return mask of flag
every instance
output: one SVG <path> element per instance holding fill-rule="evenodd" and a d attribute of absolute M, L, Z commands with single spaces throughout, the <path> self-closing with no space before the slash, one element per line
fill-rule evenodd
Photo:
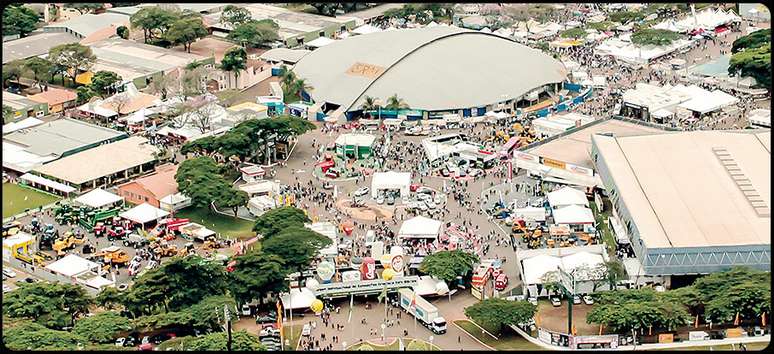
<path fill-rule="evenodd" d="M 350 304 L 348 318 L 347 322 L 348 324 L 351 323 L 351 319 L 352 315 L 353 305 L 354 295 L 351 295 L 351 299 Z"/>
<path fill-rule="evenodd" d="M 737 311 L 734 323 L 734 326 L 738 326 L 740 321 L 739 315 L 739 311 L 738 313 Z"/>
<path fill-rule="evenodd" d="M 766 316 L 765 312 L 761 314 L 761 322 L 763 327 L 767 326 L 766 325 Z"/>
<path fill-rule="evenodd" d="M 410 306 L 410 307 L 415 309 L 416 307 L 416 291 L 414 291 L 412 299 Z"/>
<path fill-rule="evenodd" d="M 696 328 L 698 328 L 699 322 L 699 316 L 697 313 L 694 326 Z"/>
<path fill-rule="evenodd" d="M 385 286 L 380 294 L 378 295 L 377 299 L 380 304 L 384 298 L 385 299 L 387 295 L 387 287 Z"/>

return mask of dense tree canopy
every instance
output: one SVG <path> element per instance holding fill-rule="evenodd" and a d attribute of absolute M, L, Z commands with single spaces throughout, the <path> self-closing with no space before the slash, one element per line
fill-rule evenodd
<path fill-rule="evenodd" d="M 627 332 L 635 328 L 647 328 L 651 326 L 657 328 L 672 329 L 689 323 L 692 317 L 689 312 L 686 304 L 678 302 L 682 298 L 665 296 L 656 292 L 651 288 L 616 290 L 593 294 L 597 303 L 586 316 L 587 323 L 603 324 L 615 331 L 622 331 Z"/>
<path fill-rule="evenodd" d="M 36 25 L 39 20 L 39 15 L 33 10 L 20 4 L 11 4 L 3 8 L 2 33 L 4 36 L 15 35 L 17 34 L 23 37 L 36 29 Z"/>
<path fill-rule="evenodd" d="M 25 283 L 19 282 L 19 288 L 12 292 L 3 295 L 3 313 L 12 318 L 29 318 L 46 327 L 57 329 L 72 325 L 76 316 L 88 312 L 88 306 L 93 302 L 82 286 L 72 284 L 39 282 L 33 283 Z"/>
<path fill-rule="evenodd" d="M 144 7 L 130 17 L 130 23 L 133 28 L 140 28 L 143 30 L 145 43 L 147 43 L 149 39 L 162 38 L 167 30 L 174 22 L 180 18 L 180 14 L 178 12 L 158 6 L 152 6 L 150 7 Z"/>
<path fill-rule="evenodd" d="M 74 83 L 75 78 L 80 72 L 89 71 L 96 61 L 96 57 L 90 48 L 78 43 L 70 43 L 68 44 L 61 44 L 50 49 L 48 59 L 53 63 L 62 67 Z"/>
<path fill-rule="evenodd" d="M 453 251 L 441 251 L 429 255 L 422 260 L 419 270 L 424 273 L 449 282 L 455 280 L 457 276 L 464 276 L 473 270 L 474 265 L 480 260 L 475 254 L 465 252 L 461 250 L 455 250 Z"/>
<path fill-rule="evenodd" d="M 279 233 L 286 228 L 293 226 L 303 226 L 303 224 L 311 221 L 303 210 L 289 206 L 277 208 L 268 211 L 260 216 L 256 218 L 253 230 L 267 239 Z"/>
<path fill-rule="evenodd" d="M 235 5 L 228 5 L 223 8 L 221 15 L 221 22 L 230 25 L 234 29 L 243 24 L 248 22 L 252 20 L 251 14 L 248 10 L 243 7 Z"/>
<path fill-rule="evenodd" d="M 24 67 L 32 73 L 35 84 L 40 86 L 41 92 L 48 87 L 47 83 L 51 78 L 53 74 L 54 68 L 54 64 L 50 61 L 46 59 L 38 57 L 34 57 L 27 59 L 24 63 Z"/>
<path fill-rule="evenodd" d="M 95 10 L 102 9 L 104 8 L 104 3 L 66 3 L 64 7 L 67 8 L 71 8 L 77 10 L 81 14 L 89 13 Z"/>
<path fill-rule="evenodd" d="M 645 28 L 647 29 L 642 29 L 632 34 L 631 39 L 634 44 L 641 45 L 646 45 L 665 46 L 669 45 L 674 41 L 680 38 L 680 34 L 668 30 Z"/>
<path fill-rule="evenodd" d="M 492 298 L 478 302 L 471 306 L 465 308 L 464 312 L 466 316 L 472 319 L 476 322 L 491 328 L 502 330 L 502 326 L 515 325 L 527 322 L 534 317 L 537 307 L 527 301 L 510 301 L 498 298 Z"/>
<path fill-rule="evenodd" d="M 186 344 L 186 350 L 195 351 L 227 351 L 227 334 L 223 332 L 216 332 L 199 337 L 194 338 Z M 258 336 L 242 330 L 232 332 L 232 350 L 237 351 L 265 351 L 266 349 L 260 342 Z"/>
<path fill-rule="evenodd" d="M 750 34 L 740 37 L 733 42 L 732 47 L 732 53 L 736 53 L 742 50 L 758 48 L 770 43 L 771 33 L 771 29 L 761 29 Z"/>
<path fill-rule="evenodd" d="M 271 19 L 259 20 L 261 21 L 250 20 L 239 24 L 229 33 L 228 38 L 240 43 L 245 47 L 251 47 L 255 48 L 267 45 L 269 43 L 280 39 L 278 32 L 279 26 Z"/>
<path fill-rule="evenodd" d="M 247 61 L 247 54 L 244 48 L 240 47 L 235 47 L 230 49 L 225 52 L 220 65 L 220 69 L 227 72 L 233 72 L 237 79 L 241 71 L 246 69 Z"/>
<path fill-rule="evenodd" d="M 738 310 L 741 317 L 749 319 L 759 317 L 764 312 L 768 312 L 771 307 L 771 273 L 759 271 L 744 267 L 737 267 L 725 272 L 715 273 L 703 277 L 696 280 L 693 286 L 704 306 L 706 316 L 716 322 L 724 322 L 733 320 Z"/>
<path fill-rule="evenodd" d="M 122 79 L 119 75 L 114 72 L 110 71 L 103 71 L 101 70 L 96 72 L 92 78 L 91 82 L 89 86 L 94 92 L 104 98 L 109 96 L 117 92 L 116 88 L 116 84 L 121 83 Z"/>
<path fill-rule="evenodd" d="M 568 29 L 561 32 L 560 35 L 561 37 L 566 38 L 580 39 L 585 38 L 586 34 L 587 34 L 585 30 L 584 29 L 579 27 L 575 27 L 575 28 Z"/>
<path fill-rule="evenodd" d="M 231 281 L 231 285 L 230 290 L 241 303 L 246 303 L 256 299 L 263 301 L 263 297 L 269 293 L 276 293 L 287 290 L 287 283 L 285 279 L 289 271 L 283 259 L 275 255 L 265 253 L 259 250 L 252 250 L 243 255 L 236 257 L 236 261 L 235 270 L 230 273 Z"/>
<path fill-rule="evenodd" d="M 734 76 L 741 72 L 741 76 L 751 76 L 756 79 L 759 85 L 766 88 L 771 88 L 771 46 L 770 41 L 771 29 L 756 31 L 749 35 L 738 38 L 733 44 L 732 51 L 732 55 L 728 69 L 729 75 Z"/>
<path fill-rule="evenodd" d="M 115 312 L 104 312 L 88 317 L 84 317 L 76 321 L 72 332 L 77 335 L 87 339 L 92 342 L 101 343 L 112 343 L 120 333 L 129 331 L 133 329 L 130 319 L 126 318 Z"/>
<path fill-rule="evenodd" d="M 37 323 L 26 322 L 7 328 L 3 328 L 3 342 L 4 346 L 13 351 L 24 351 L 31 350 L 35 351 L 50 350 L 69 350 L 73 351 L 78 349 L 78 344 L 82 344 L 86 343 L 86 339 L 71 332 L 49 329 Z"/>
<path fill-rule="evenodd" d="M 267 254 L 271 254 L 276 255 L 285 260 L 285 264 L 291 269 L 295 269 L 300 273 L 304 271 L 310 264 L 312 260 L 322 248 L 329 246 L 333 242 L 329 238 L 302 226 L 293 226 L 283 230 L 279 233 L 262 242 L 262 250 Z"/>
<path fill-rule="evenodd" d="M 195 41 L 208 35 L 208 32 L 200 17 L 191 16 L 193 17 L 182 18 L 173 22 L 165 34 L 165 38 L 174 45 L 178 45 L 182 44 L 185 50 L 190 54 L 191 46 Z"/>

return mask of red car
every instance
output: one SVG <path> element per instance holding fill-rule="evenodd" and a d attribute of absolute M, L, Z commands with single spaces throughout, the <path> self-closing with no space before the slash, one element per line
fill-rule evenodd
<path fill-rule="evenodd" d="M 410 184 L 410 191 L 412 192 L 416 192 L 419 187 L 422 186 L 419 184 L 414 183 Z"/>
<path fill-rule="evenodd" d="M 142 351 L 153 351 L 154 348 L 152 344 L 150 343 L 144 343 L 139 345 L 139 350 Z"/>

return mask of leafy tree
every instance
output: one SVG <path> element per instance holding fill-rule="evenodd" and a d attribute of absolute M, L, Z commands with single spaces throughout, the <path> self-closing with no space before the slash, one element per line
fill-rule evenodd
<path fill-rule="evenodd" d="M 104 9 L 104 3 L 66 3 L 64 7 L 67 8 L 71 8 L 76 10 L 82 15 L 86 13 L 90 13 L 95 10 Z"/>
<path fill-rule="evenodd" d="M 236 189 L 230 186 L 229 188 L 221 189 L 219 194 L 215 197 L 215 204 L 220 207 L 233 209 L 232 210 L 236 218 L 237 216 L 239 206 L 244 206 L 249 202 L 249 197 L 247 193 L 241 190 Z"/>
<path fill-rule="evenodd" d="M 222 314 L 224 306 L 231 308 L 235 308 L 236 304 L 235 300 L 230 296 L 219 295 L 215 296 L 208 296 L 192 306 L 184 308 L 179 310 L 139 317 L 132 322 L 136 330 L 147 331 L 161 330 L 171 328 L 178 328 L 192 330 L 197 330 L 205 332 L 210 331 L 220 331 L 223 320 Z"/>
<path fill-rule="evenodd" d="M 10 81 L 18 81 L 20 77 L 27 73 L 28 69 L 25 65 L 25 61 L 21 60 L 15 60 L 3 65 L 2 70 L 2 76 L 3 86 L 6 87 L 9 85 Z"/>
<path fill-rule="evenodd" d="M 680 34 L 668 30 L 647 28 L 646 29 L 642 29 L 632 34 L 631 39 L 632 43 L 643 46 L 645 45 L 664 46 L 670 45 L 675 40 L 679 39 Z"/>
<path fill-rule="evenodd" d="M 37 323 L 26 322 L 18 325 L 3 329 L 3 342 L 4 346 L 13 351 L 43 350 L 74 350 L 78 349 L 78 344 L 87 343 L 86 339 L 71 332 L 49 329 Z"/>
<path fill-rule="evenodd" d="M 584 29 L 579 27 L 574 27 L 576 28 L 571 28 L 560 32 L 560 36 L 563 38 L 567 38 L 580 39 L 585 37 L 587 33 Z"/>
<path fill-rule="evenodd" d="M 197 158 L 188 159 L 182 162 L 179 167 L 175 177 L 178 184 L 178 188 L 182 191 L 188 188 L 193 177 L 199 175 L 219 174 L 220 169 L 215 161 L 209 157 L 195 157 Z"/>
<path fill-rule="evenodd" d="M 318 14 L 325 16 L 335 17 L 336 11 L 342 7 L 342 3 L 305 3 L 315 8 Z"/>
<path fill-rule="evenodd" d="M 607 283 L 610 290 L 616 289 L 618 282 L 626 278 L 626 273 L 625 268 L 622 263 L 616 260 L 610 260 L 612 261 L 605 262 L 603 266 L 603 278 Z"/>
<path fill-rule="evenodd" d="M 13 120 L 14 116 L 14 112 L 13 108 L 4 104 L 2 106 L 2 110 L 3 120 L 4 124 L 9 122 Z"/>
<path fill-rule="evenodd" d="M 2 31 L 4 36 L 19 34 L 21 37 L 25 37 L 29 33 L 35 30 L 40 16 L 33 10 L 20 4 L 11 4 L 3 8 Z"/>
<path fill-rule="evenodd" d="M 77 96 L 77 100 L 76 101 L 80 104 L 87 102 L 93 97 L 99 95 L 89 86 L 81 86 L 76 89 Z"/>
<path fill-rule="evenodd" d="M 387 98 L 387 102 L 385 106 L 386 109 L 390 110 L 394 110 L 405 109 L 409 108 L 408 104 L 402 99 L 397 96 L 397 94 L 395 94 Z"/>
<path fill-rule="evenodd" d="M 419 270 L 424 273 L 429 274 L 437 278 L 442 279 L 448 282 L 455 280 L 457 276 L 464 276 L 468 274 L 479 260 L 478 256 L 474 254 L 465 252 L 460 250 L 442 251 L 431 254 L 424 258 L 420 266 Z"/>
<path fill-rule="evenodd" d="M 263 303 L 263 298 L 269 293 L 276 293 L 287 290 L 287 283 L 285 280 L 289 272 L 283 259 L 275 255 L 268 254 L 258 250 L 251 250 L 245 254 L 235 258 L 236 264 L 234 267 L 234 271 L 230 273 L 230 290 L 241 303 L 246 303 L 251 301 L 257 297 Z"/>
<path fill-rule="evenodd" d="M 248 10 L 243 7 L 235 5 L 228 5 L 223 8 L 221 15 L 221 22 L 230 25 L 234 29 L 238 27 L 242 24 L 246 23 L 252 20 L 251 14 Z"/>
<path fill-rule="evenodd" d="M 203 23 L 201 18 L 197 17 L 189 17 L 187 18 L 181 19 L 174 21 L 165 34 L 165 38 L 175 45 L 182 44 L 185 50 L 190 54 L 191 48 L 191 44 L 197 40 L 208 35 L 208 32 Z"/>
<path fill-rule="evenodd" d="M 100 306 L 109 309 L 114 309 L 123 302 L 123 293 L 118 290 L 114 287 L 107 287 L 101 291 L 95 298 L 95 303 Z"/>
<path fill-rule="evenodd" d="M 477 303 L 464 309 L 465 315 L 473 320 L 486 326 L 501 331 L 503 326 L 515 325 L 527 322 L 534 317 L 537 307 L 527 301 L 510 301 L 498 298 L 490 298 Z"/>
<path fill-rule="evenodd" d="M 114 72 L 110 71 L 102 71 L 102 70 L 95 73 L 93 77 L 89 86 L 94 92 L 104 98 L 110 96 L 111 93 L 115 92 L 114 86 L 118 83 L 122 82 L 122 78 Z"/>
<path fill-rule="evenodd" d="M 293 226 L 299 226 L 303 227 L 304 223 L 310 222 L 310 220 L 303 210 L 290 206 L 283 207 L 277 208 L 268 211 L 260 216 L 256 218 L 253 230 L 258 234 L 262 235 L 265 240 L 279 233 L 283 230 Z"/>
<path fill-rule="evenodd" d="M 128 39 L 129 37 L 130 32 L 128 28 L 125 26 L 120 26 L 116 28 L 116 33 L 120 38 L 124 39 Z"/>
<path fill-rule="evenodd" d="M 767 88 L 771 88 L 771 45 L 767 44 L 760 47 L 738 52 L 731 56 L 730 63 L 728 70 L 730 76 L 734 76 L 740 72 L 742 76 L 751 76 L 756 80 L 758 85 Z"/>
<path fill-rule="evenodd" d="M 273 254 L 285 260 L 287 266 L 291 269 L 295 269 L 302 275 L 298 283 L 303 283 L 303 272 L 309 265 L 320 249 L 324 248 L 333 243 L 329 238 L 302 226 L 292 226 L 283 230 L 278 234 L 262 242 L 262 250 L 267 254 Z"/>
<path fill-rule="evenodd" d="M 737 39 L 733 42 L 732 49 L 732 53 L 736 53 L 743 50 L 750 49 L 759 48 L 769 43 L 770 43 L 771 33 L 771 29 L 763 29 L 754 32 L 748 35 L 742 36 Z"/>
<path fill-rule="evenodd" d="M 240 43 L 245 47 L 251 47 L 255 48 L 264 46 L 268 43 L 279 40 L 278 30 L 279 26 L 272 20 L 266 19 L 258 21 L 252 20 L 237 25 L 229 34 L 228 38 Z"/>
<path fill-rule="evenodd" d="M 73 329 L 73 333 L 87 339 L 92 342 L 103 343 L 112 343 L 120 333 L 132 330 L 132 326 L 131 321 L 127 318 L 122 316 L 116 312 L 104 312 L 92 316 L 82 318 L 76 321 Z"/>
<path fill-rule="evenodd" d="M 366 95 L 363 102 L 360 107 L 361 110 L 365 112 L 366 111 L 373 111 L 378 110 L 381 106 L 381 105 L 377 99 L 373 97 L 369 96 Z"/>
<path fill-rule="evenodd" d="M 611 13 L 608 17 L 610 21 L 615 22 L 619 22 L 625 24 L 632 21 L 638 21 L 646 17 L 645 13 L 637 11 L 619 11 Z"/>
<path fill-rule="evenodd" d="M 756 270 L 746 267 L 735 267 L 727 271 L 711 274 L 698 279 L 693 284 L 704 306 L 706 316 L 716 322 L 732 321 L 738 311 L 742 318 L 758 318 L 762 312 L 768 312 L 771 307 L 771 297 L 770 292 L 771 277 L 770 273 Z"/>
<path fill-rule="evenodd" d="M 96 60 L 96 57 L 89 47 L 76 43 L 57 45 L 49 50 L 49 60 L 53 63 L 62 67 L 74 83 L 76 78 L 80 71 L 88 71 L 94 64 Z"/>
<path fill-rule="evenodd" d="M 3 298 L 3 313 L 12 318 L 29 318 L 49 328 L 62 328 L 73 324 L 75 317 L 80 314 L 88 312 L 88 306 L 92 303 L 92 299 L 81 286 L 71 284 L 38 282 L 34 283 L 19 283 L 19 288 L 12 292 L 5 294 Z"/>
<path fill-rule="evenodd" d="M 24 62 L 24 67 L 32 73 L 36 84 L 40 87 L 41 91 L 47 90 L 48 86 L 46 83 L 51 79 L 54 66 L 49 60 L 38 57 L 34 57 L 29 59 Z"/>
<path fill-rule="evenodd" d="M 664 293 L 658 293 L 649 287 L 640 289 L 615 290 L 593 294 L 596 304 L 587 315 L 587 323 L 603 324 L 616 331 L 629 331 L 634 328 L 647 328 L 651 326 L 658 328 L 672 329 L 687 324 L 691 319 L 686 302 L 690 301 L 685 292 L 669 294 L 671 291 Z"/>
<path fill-rule="evenodd" d="M 228 349 L 227 344 L 227 334 L 223 332 L 216 332 L 192 339 L 186 346 L 186 350 L 197 351 L 225 351 Z M 241 330 L 232 333 L 232 350 L 237 351 L 265 351 L 266 349 L 261 343 L 259 339 L 256 335 L 248 333 L 247 331 Z"/>
<path fill-rule="evenodd" d="M 170 10 L 157 6 L 143 8 L 130 17 L 130 23 L 133 28 L 142 28 L 144 35 L 144 42 L 147 43 L 149 39 L 162 38 L 167 30 L 176 20 L 180 18 L 180 14 L 175 11 Z"/>
<path fill-rule="evenodd" d="M 174 258 L 160 267 L 151 270 L 139 278 L 127 292 L 124 298 L 124 305 L 133 315 L 155 313 L 163 306 L 164 312 L 177 311 L 189 307 L 207 296 L 224 295 L 226 287 L 226 279 L 225 268 L 219 263 L 206 260 L 198 256 L 190 256 L 181 258 Z"/>
<path fill-rule="evenodd" d="M 233 72 L 237 80 L 241 71 L 246 69 L 247 61 L 247 54 L 244 48 L 240 47 L 235 47 L 226 51 L 220 65 L 220 69 L 227 72 Z"/>
<path fill-rule="evenodd" d="M 218 151 L 218 139 L 212 135 L 207 137 L 203 138 L 192 141 L 186 142 L 181 148 L 180 153 L 185 154 L 194 153 L 208 156 L 212 153 Z"/>

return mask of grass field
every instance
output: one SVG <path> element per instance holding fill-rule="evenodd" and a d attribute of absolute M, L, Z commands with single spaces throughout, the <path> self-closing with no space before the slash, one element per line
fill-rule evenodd
<path fill-rule="evenodd" d="M 479 327 L 469 320 L 458 320 L 453 322 L 473 336 L 485 344 L 498 350 L 545 350 L 541 347 L 533 344 L 525 339 L 520 335 L 509 328 L 506 328 L 504 333 L 497 340 L 488 335 L 482 333 Z"/>
<path fill-rule="evenodd" d="M 3 183 L 2 190 L 3 197 L 2 212 L 3 218 L 9 217 L 23 212 L 27 209 L 31 209 L 46 205 L 55 202 L 61 198 L 12 183 Z"/>
<path fill-rule="evenodd" d="M 602 237 L 607 247 L 609 253 L 614 253 L 616 245 L 616 241 L 612 231 L 607 224 L 607 220 L 610 214 L 609 210 L 599 213 L 595 202 L 590 202 L 590 207 L 596 220 L 595 220 L 601 230 Z"/>
<path fill-rule="evenodd" d="M 296 350 L 302 331 L 303 327 L 302 323 L 297 325 L 285 325 L 282 327 L 283 333 L 283 339 L 289 340 L 292 350 Z M 292 329 L 292 337 L 291 334 L 291 327 Z"/>
<path fill-rule="evenodd" d="M 175 216 L 181 218 L 188 218 L 193 222 L 198 223 L 228 238 L 248 239 L 254 236 L 252 229 L 253 223 L 249 221 L 211 212 L 206 208 L 200 208 L 188 207 L 177 212 Z"/>

